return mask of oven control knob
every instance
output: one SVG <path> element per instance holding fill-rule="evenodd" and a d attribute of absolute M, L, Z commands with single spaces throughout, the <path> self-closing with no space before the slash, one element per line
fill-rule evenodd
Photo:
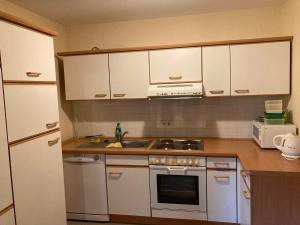
<path fill-rule="evenodd" d="M 194 164 L 195 166 L 199 166 L 200 162 L 198 159 L 195 159 Z"/>
<path fill-rule="evenodd" d="M 182 161 L 181 159 L 177 159 L 177 163 L 176 161 L 177 165 L 181 165 Z"/>
<path fill-rule="evenodd" d="M 186 165 L 187 164 L 187 160 L 185 159 L 183 159 L 182 162 L 183 165 Z"/>
<path fill-rule="evenodd" d="M 155 159 L 155 164 L 160 164 L 160 159 Z"/>
<path fill-rule="evenodd" d="M 193 165 L 193 161 L 191 159 L 189 160 L 188 161 L 188 165 Z"/>
<path fill-rule="evenodd" d="M 166 165 L 166 159 L 164 158 L 163 157 L 160 161 L 160 163 L 164 165 L 165 163 Z"/>

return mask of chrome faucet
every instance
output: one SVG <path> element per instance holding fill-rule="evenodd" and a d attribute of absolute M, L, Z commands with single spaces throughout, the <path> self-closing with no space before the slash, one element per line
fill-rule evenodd
<path fill-rule="evenodd" d="M 122 143 L 124 139 L 125 135 L 129 133 L 130 132 L 126 131 L 121 135 L 120 142 Z"/>

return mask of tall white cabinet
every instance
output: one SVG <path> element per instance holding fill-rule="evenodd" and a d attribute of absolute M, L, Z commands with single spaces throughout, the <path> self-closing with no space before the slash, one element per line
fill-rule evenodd
<path fill-rule="evenodd" d="M 0 20 L 0 45 L 3 81 L 0 86 L 0 127 L 1 161 L 0 206 L 4 207 L 13 203 L 10 180 L 12 180 L 16 224 L 21 225 L 66 225 L 66 218 L 62 162 L 61 139 L 59 129 L 58 102 L 53 45 L 53 37 L 6 22 Z M 0 216 L 0 224 L 12 225 L 14 210 L 7 210 L 6 218 Z M 5 109 L 4 113 L 2 92 L 4 93 Z M 10 156 L 10 166 L 9 168 L 8 152 Z M 6 127 L 4 115 L 6 116 Z"/>

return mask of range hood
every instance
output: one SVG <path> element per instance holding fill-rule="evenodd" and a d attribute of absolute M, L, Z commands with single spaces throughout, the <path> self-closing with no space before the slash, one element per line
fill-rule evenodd
<path fill-rule="evenodd" d="M 163 84 L 150 84 L 149 88 L 148 89 L 148 97 L 149 99 L 160 98 L 165 98 L 169 99 L 171 98 L 175 99 L 182 98 L 201 98 L 203 94 L 203 87 L 202 82 L 200 83 L 183 83 Z"/>

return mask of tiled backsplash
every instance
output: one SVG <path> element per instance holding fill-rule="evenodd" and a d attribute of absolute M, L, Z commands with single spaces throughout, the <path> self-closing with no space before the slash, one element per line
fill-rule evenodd
<path fill-rule="evenodd" d="M 128 136 L 135 137 L 171 137 L 212 137 L 235 138 L 251 138 L 251 121 L 264 113 L 264 100 L 278 98 L 274 97 L 223 97 L 221 98 L 211 98 L 180 100 L 129 100 L 95 101 L 79 101 L 73 102 L 74 122 L 74 128 L 77 137 L 100 134 L 108 136 L 114 136 L 115 127 L 117 122 L 120 122 L 123 130 L 129 132 Z"/>

